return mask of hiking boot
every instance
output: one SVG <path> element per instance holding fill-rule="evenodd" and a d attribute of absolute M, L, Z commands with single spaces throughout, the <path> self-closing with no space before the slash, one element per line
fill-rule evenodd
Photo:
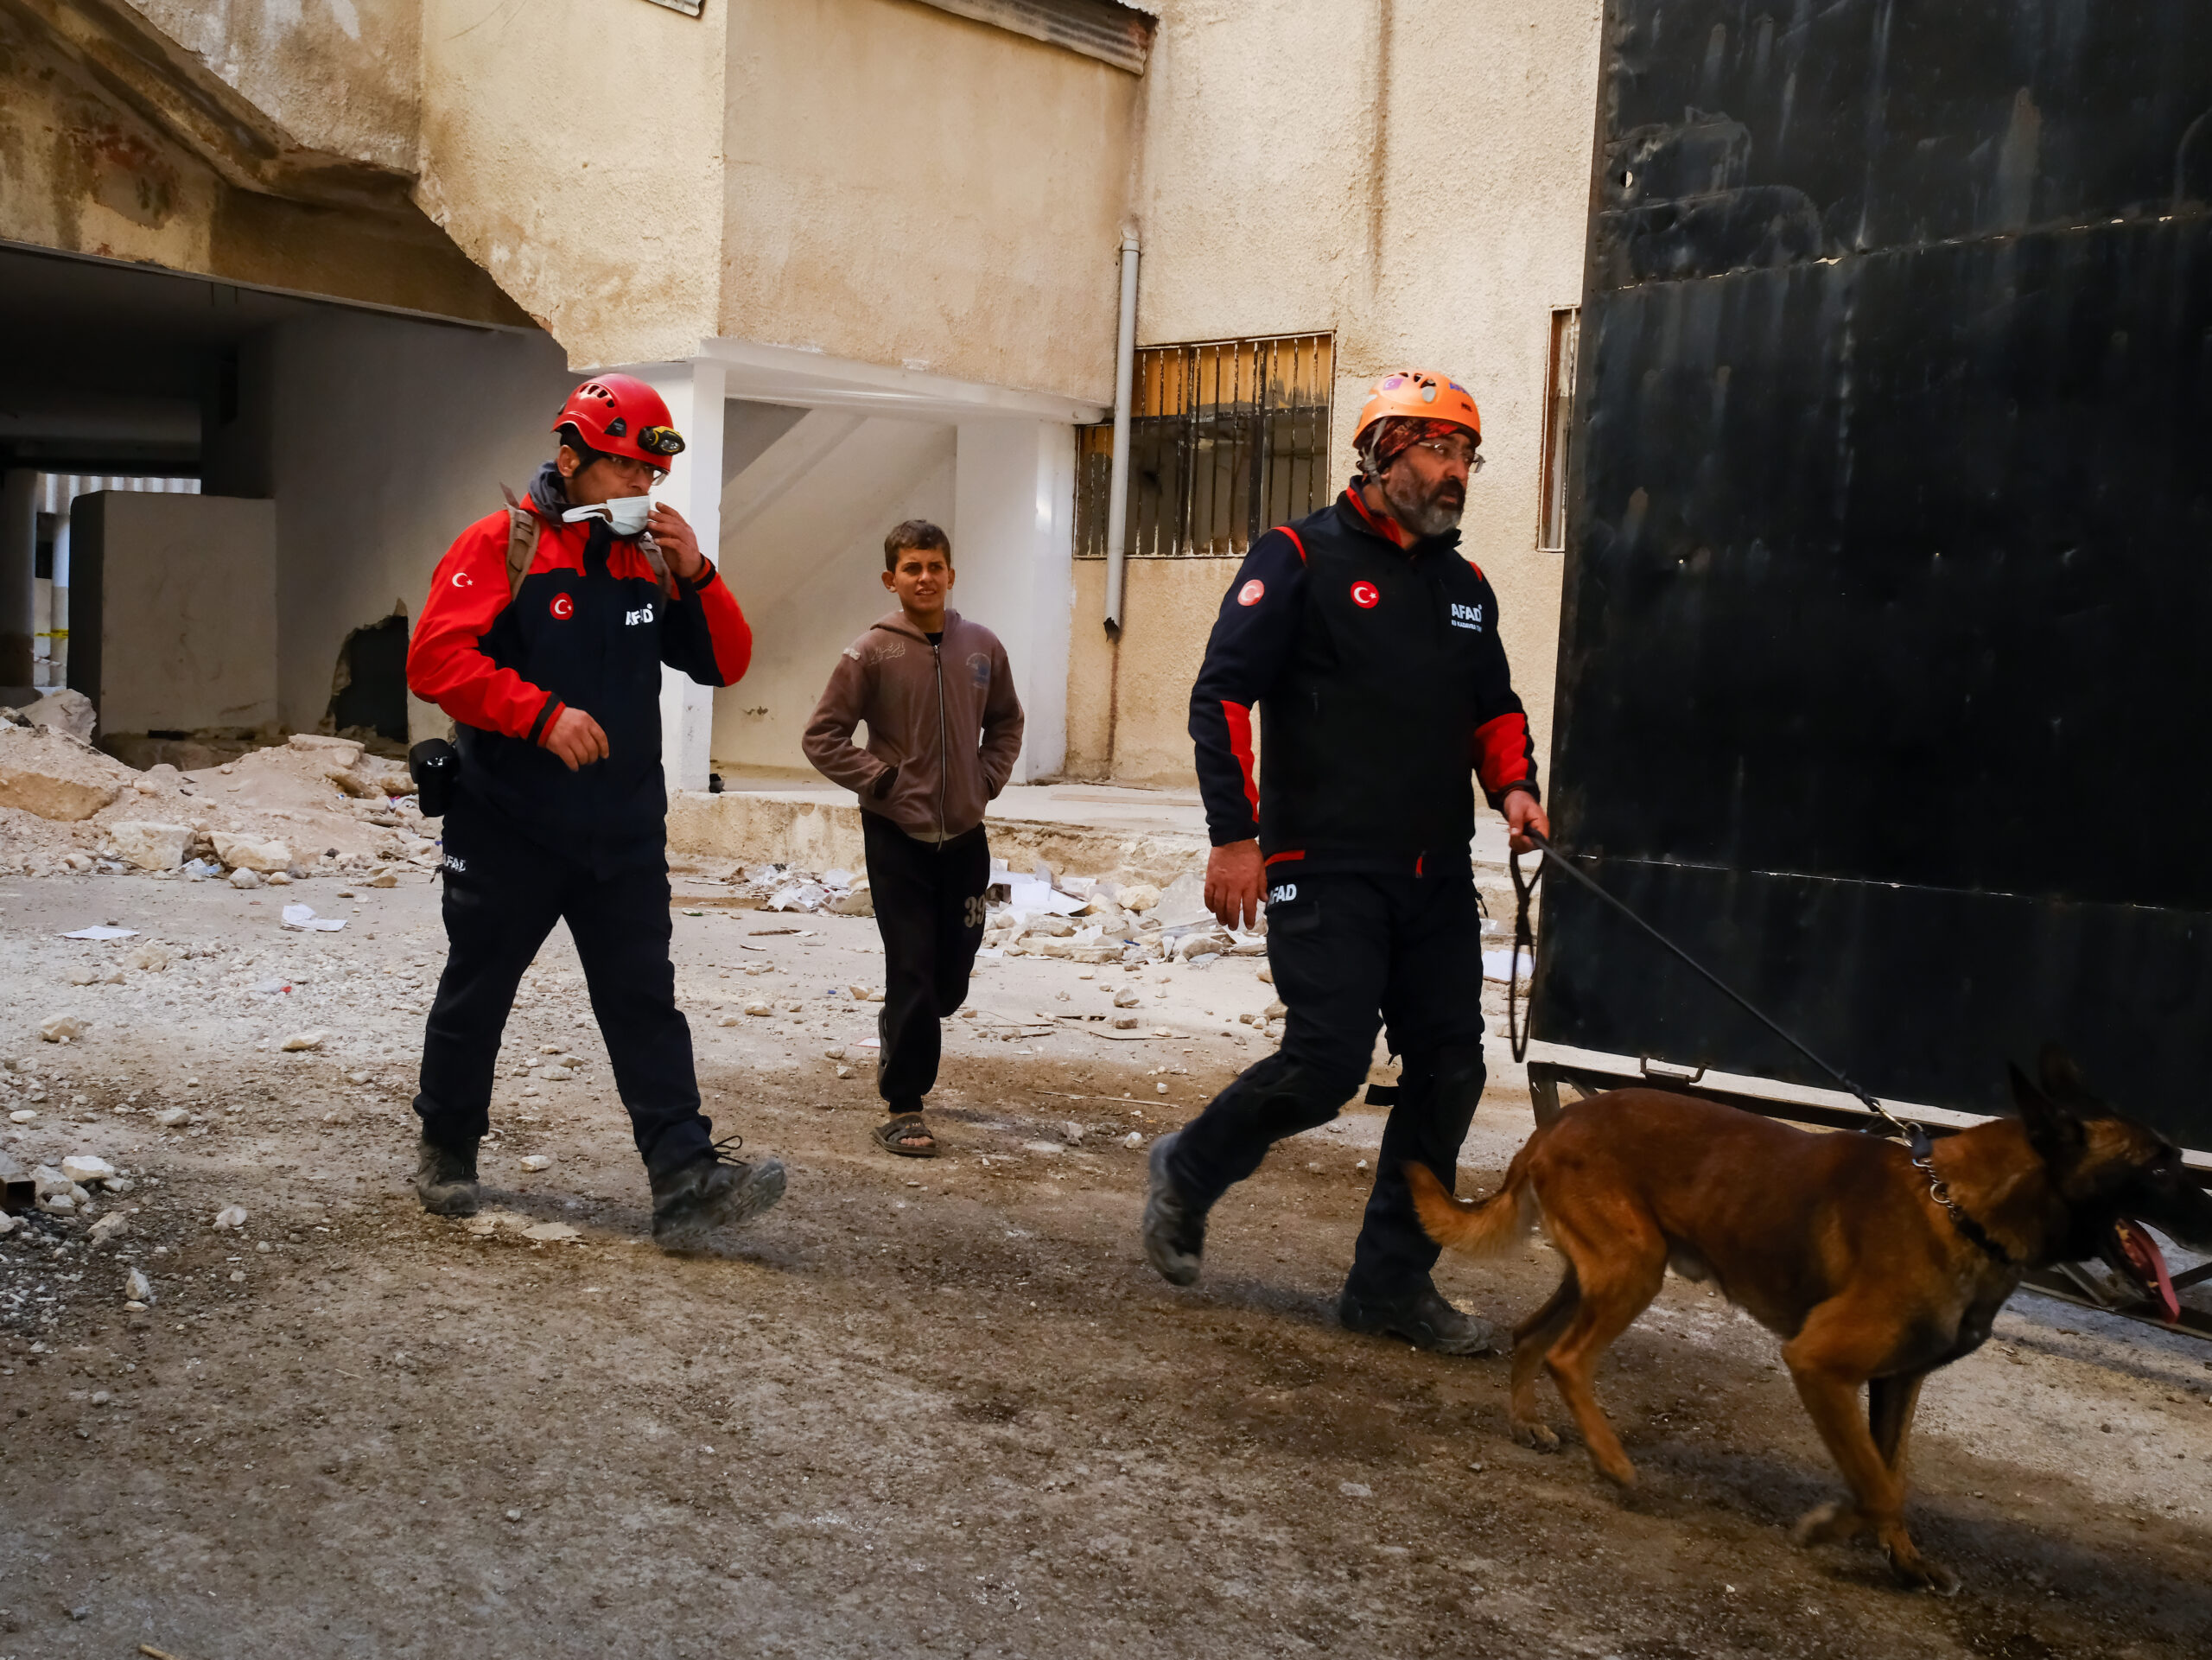
<path fill-rule="evenodd" d="M 1199 1275 L 1208 1206 L 1198 1204 L 1179 1189 L 1168 1170 L 1168 1160 L 1180 1131 L 1162 1135 L 1153 1144 L 1148 1164 L 1150 1184 L 1141 1228 L 1147 1259 L 1166 1281 L 1179 1287 L 1193 1284 Z"/>
<path fill-rule="evenodd" d="M 652 1180 L 654 1242 L 664 1253 L 679 1254 L 702 1250 L 715 1231 L 744 1223 L 771 1208 L 783 1198 L 786 1184 L 785 1167 L 772 1156 L 753 1163 L 730 1156 L 737 1138 L 729 1139 L 684 1165 Z"/>
<path fill-rule="evenodd" d="M 1491 1322 L 1458 1310 L 1428 1284 L 1396 1298 L 1383 1300 L 1356 1293 L 1348 1283 L 1340 1294 L 1338 1310 L 1340 1322 L 1346 1330 L 1363 1334 L 1393 1336 L 1425 1350 L 1453 1356 L 1470 1356 L 1499 1352 L 1496 1329 Z"/>
<path fill-rule="evenodd" d="M 463 1218 L 476 1214 L 480 1207 L 480 1191 L 476 1165 L 477 1142 L 470 1142 L 465 1152 L 449 1150 L 424 1138 L 419 1142 L 416 1190 L 424 1210 L 433 1215 Z"/>

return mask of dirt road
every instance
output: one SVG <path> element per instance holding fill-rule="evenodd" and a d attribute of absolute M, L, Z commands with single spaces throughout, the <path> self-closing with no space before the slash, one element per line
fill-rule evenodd
<path fill-rule="evenodd" d="M 90 1151 L 130 1173 L 126 1231 L 94 1248 L 82 1220 L 27 1219 L 0 1248 L 0 1657 L 132 1656 L 142 1643 L 188 1660 L 316 1656 L 1101 1655 L 2159 1656 L 2205 1653 L 2212 1352 L 2034 1298 L 2016 1301 L 1990 1346 L 1930 1385 L 1916 1443 L 1916 1529 L 1967 1585 L 1953 1602 L 1897 1593 L 1871 1552 L 1789 1549 L 1786 1522 L 1838 1486 L 1764 1334 L 1699 1289 L 1675 1282 L 1617 1349 L 1603 1388 L 1646 1485 L 1624 1502 L 1598 1485 L 1578 1448 L 1540 1457 L 1503 1434 L 1502 1361 L 1444 1360 L 1341 1332 L 1328 1311 L 1357 1220 L 1379 1119 L 1363 1112 L 1289 1145 L 1217 1212 L 1205 1282 L 1179 1293 L 1147 1270 L 1134 1243 L 1146 1138 L 1180 1120 L 1262 1046 L 1235 1019 L 1269 1000 L 1249 958 L 1139 975 L 1031 959 L 990 964 L 949 1048 L 943 1161 L 900 1161 L 871 1150 L 865 984 L 880 971 L 871 923 L 710 908 L 677 919 L 682 983 L 716 1119 L 792 1165 L 787 1203 L 714 1256 L 670 1261 L 645 1245 L 645 1189 L 563 935 L 531 982 L 507 1050 L 571 1077 L 503 1078 L 486 1186 L 512 1222 L 480 1231 L 423 1217 L 407 1191 L 412 1051 L 440 958 L 434 887 L 411 875 L 389 891 L 314 881 L 264 894 L 130 876 L 0 882 L 0 1053 L 37 1069 L 7 1072 L 8 1148 L 26 1165 Z M 1469 1306 L 1510 1318 L 1549 1290 L 1556 1258 L 1541 1250 L 1439 1277 Z M 1491 1182 L 1529 1124 L 1525 1097 L 1498 1089 L 1480 1115 L 1465 1173 Z M 1116 1041 L 1091 1014 L 1133 983 L 1152 1037 Z M 283 900 L 348 919 L 341 933 L 280 932 Z M 80 1043 L 38 1042 L 38 1021 L 67 1011 L 88 1023 Z M 99 945 L 54 936 L 111 920 L 140 938 Z M 124 967 L 150 940 L 171 948 L 167 968 Z M 124 1309 L 133 1264 L 156 1301 Z M 321 1047 L 285 1053 L 283 1037 L 319 1028 Z"/>

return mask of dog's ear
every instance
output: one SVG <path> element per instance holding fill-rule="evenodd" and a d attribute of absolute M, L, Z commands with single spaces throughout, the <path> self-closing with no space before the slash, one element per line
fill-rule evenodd
<path fill-rule="evenodd" d="M 2086 1142 L 2083 1125 L 2077 1115 L 2052 1099 L 2015 1065 L 2007 1064 L 2014 1104 L 2033 1148 L 2049 1163 L 2066 1162 L 2080 1153 Z"/>
<path fill-rule="evenodd" d="M 2079 1068 L 2063 1047 L 2056 1042 L 2046 1042 L 2038 1053 L 2038 1079 L 2042 1091 L 2047 1097 L 2075 1111 L 2096 1115 L 2110 1110 L 2089 1087 Z"/>

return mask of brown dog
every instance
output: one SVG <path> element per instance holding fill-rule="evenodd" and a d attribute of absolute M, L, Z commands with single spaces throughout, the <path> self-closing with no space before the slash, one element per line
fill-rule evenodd
<path fill-rule="evenodd" d="M 2156 1291 L 2165 1277 L 2154 1245 L 2129 1219 L 2153 1224 L 2197 1250 L 2212 1250 L 2212 1204 L 2163 1136 L 2096 1101 L 2062 1053 L 2045 1049 L 2039 1088 L 2012 1070 L 2019 1117 L 1984 1123 L 1936 1143 L 1931 1161 L 1956 1216 L 1900 1145 L 1853 1133 L 1812 1133 L 1713 1103 L 1640 1088 L 1605 1093 L 1571 1106 L 1520 1149 L 1498 1193 L 1481 1201 L 1455 1200 L 1423 1166 L 1408 1167 L 1416 1205 L 1426 1229 L 1441 1245 L 1477 1255 L 1506 1251 L 1539 1220 L 1568 1260 L 1566 1275 L 1548 1303 L 1516 1328 L 1510 1412 L 1516 1439 L 1550 1450 L 1559 1439 L 1535 1415 L 1535 1376 L 1541 1361 L 1573 1415 L 1599 1469 L 1625 1486 L 1636 1473 L 1592 1392 L 1599 1358 L 1655 1298 L 1669 1264 L 1690 1280 L 1713 1279 L 1726 1296 L 1783 1339 L 1783 1354 L 1805 1406 L 1853 1492 L 1853 1504 L 1826 1504 L 1800 1519 L 1793 1536 L 1801 1544 L 1872 1535 L 1904 1581 L 1950 1593 L 1957 1578 L 1919 1555 L 1902 1520 L 1906 1441 L 1919 1390 L 1928 1373 L 1977 1349 L 2026 1268 L 2102 1256 Z"/>

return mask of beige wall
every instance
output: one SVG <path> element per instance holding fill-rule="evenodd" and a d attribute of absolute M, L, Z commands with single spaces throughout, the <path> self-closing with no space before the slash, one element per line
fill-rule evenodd
<path fill-rule="evenodd" d="M 1079 778 L 1106 778 L 1139 785 L 1187 785 L 1193 781 L 1192 752 L 1187 726 L 1191 686 L 1222 598 L 1237 567 L 1235 561 L 1217 558 L 1131 559 L 1126 566 L 1122 643 L 1110 644 L 1102 626 L 1105 562 L 1088 559 L 1075 563 L 1073 628 L 1070 655 L 1067 774 Z"/>
<path fill-rule="evenodd" d="M 1560 584 L 1560 556 L 1535 552 L 1550 308 L 1579 302 L 1599 48 L 1597 0 L 1161 0 L 1162 25 L 1145 85 L 1145 147 L 1135 205 L 1144 243 L 1139 339 L 1147 343 L 1328 328 L 1337 334 L 1334 477 L 1349 475 L 1351 423 L 1365 388 L 1389 369 L 1410 364 L 1448 371 L 1471 389 L 1484 413 L 1486 468 L 1471 488 L 1463 544 L 1497 587 L 1517 688 L 1530 709 L 1541 755 L 1548 752 Z M 1190 611 L 1205 591 L 1208 626 L 1227 573 L 1214 568 L 1157 576 L 1141 562 L 1131 564 L 1131 615 L 1123 642 L 1116 773 L 1152 778 L 1160 757 L 1180 750 L 1189 776 L 1185 702 L 1205 633 Z M 1099 578 L 1079 568 L 1070 707 L 1102 654 Z M 1179 594 L 1156 633 L 1136 608 L 1146 585 Z M 1131 683 L 1160 688 L 1128 703 Z"/>
<path fill-rule="evenodd" d="M 730 0 L 726 145 L 728 160 L 724 280 L 717 333 L 997 385 L 1109 402 L 1118 256 L 1131 167 L 1140 79 L 1093 60 L 906 0 Z"/>
<path fill-rule="evenodd" d="M 298 144 L 403 174 L 413 171 L 418 137 L 419 54 L 423 21 L 419 0 L 156 0 L 126 2 L 215 77 L 283 128 Z"/>
<path fill-rule="evenodd" d="M 721 130 L 725 5 L 710 4 L 697 20 L 641 0 L 531 0 L 524 6 L 486 0 L 423 0 L 423 155 L 416 200 L 581 366 L 688 358 L 715 332 L 721 253 Z"/>
<path fill-rule="evenodd" d="M 345 167 L 264 121 L 232 118 L 231 93 L 175 44 L 153 35 L 102 34 L 94 14 L 73 12 L 54 0 L 35 0 L 23 10 L 0 7 L 0 239 L 265 286 L 510 325 L 526 321 L 494 284 L 406 200 L 403 181 L 363 167 Z M 126 98 L 86 65 L 87 57 L 126 64 L 141 80 Z"/>

